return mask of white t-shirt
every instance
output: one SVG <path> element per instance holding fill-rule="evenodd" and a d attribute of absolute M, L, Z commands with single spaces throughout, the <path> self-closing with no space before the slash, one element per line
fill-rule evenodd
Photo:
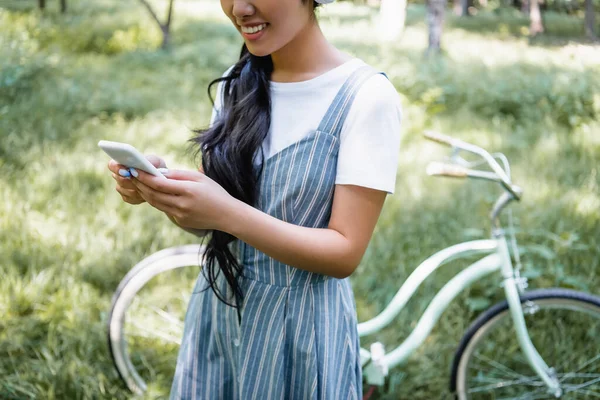
<path fill-rule="evenodd" d="M 384 75 L 378 74 L 368 79 L 358 91 L 342 128 L 340 136 L 340 145 L 335 183 L 356 185 L 394 193 L 397 169 L 400 140 L 401 108 L 399 95 L 390 81 Z M 338 91 L 347 79 L 357 68 L 366 65 L 362 60 L 355 58 L 335 68 L 310 80 L 289 83 L 271 82 L 271 126 L 262 146 L 266 160 L 285 148 L 295 143 L 316 130 Z M 222 82 L 218 86 L 211 123 L 213 123 L 222 105 Z M 259 163 L 260 157 L 255 157 Z"/>

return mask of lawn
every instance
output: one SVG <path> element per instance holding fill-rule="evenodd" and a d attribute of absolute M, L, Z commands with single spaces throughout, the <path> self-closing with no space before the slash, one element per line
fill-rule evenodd
<path fill-rule="evenodd" d="M 122 277 L 140 259 L 166 247 L 196 242 L 196 238 L 180 230 L 157 211 L 147 206 L 132 207 L 123 203 L 106 168 L 107 158 L 96 146 L 101 139 L 129 142 L 147 153 L 160 154 L 171 167 L 193 168 L 195 162 L 185 150 L 191 129 L 207 125 L 211 107 L 206 92 L 207 84 L 235 61 L 242 41 L 213 1 L 176 1 L 172 50 L 158 52 L 159 32 L 138 2 L 100 1 L 69 1 L 69 14 L 61 16 L 51 1 L 45 16 L 33 8 L 34 2 L 0 1 L 0 316 L 0 398 L 17 399 L 129 398 L 109 358 L 104 329 L 112 295 Z M 526 34 L 527 21 L 509 13 L 482 13 L 468 20 L 449 18 L 443 37 L 444 55 L 439 58 L 423 58 L 427 37 L 423 6 L 410 5 L 404 37 L 395 43 L 380 43 L 375 35 L 376 10 L 340 3 L 326 7 L 320 14 L 324 33 L 342 49 L 385 71 L 400 93 L 404 108 L 403 134 L 395 195 L 389 196 L 370 246 L 352 280 L 361 322 L 379 313 L 417 265 L 436 251 L 460 241 L 490 236 L 489 212 L 500 191 L 493 184 L 426 177 L 426 163 L 444 158 L 446 150 L 421 138 L 424 129 L 435 129 L 509 157 L 514 181 L 525 189 L 522 203 L 513 206 L 517 237 L 523 250 L 524 273 L 534 288 L 559 286 L 600 293 L 598 271 L 600 260 L 600 46 L 578 40 L 583 28 L 575 17 L 548 14 L 548 36 L 531 40 Z M 489 278 L 477 284 L 453 302 L 421 349 L 404 365 L 393 370 L 379 398 L 435 399 L 445 396 L 453 351 L 469 323 L 486 307 L 503 298 L 498 279 Z M 467 263 L 456 261 L 443 268 L 422 286 L 393 324 L 375 337 L 365 338 L 364 345 L 378 339 L 391 349 L 405 338 L 437 290 Z M 159 398 L 169 391 L 167 376 L 146 397 Z M 161 289 L 168 292 L 171 282 L 165 280 Z"/>

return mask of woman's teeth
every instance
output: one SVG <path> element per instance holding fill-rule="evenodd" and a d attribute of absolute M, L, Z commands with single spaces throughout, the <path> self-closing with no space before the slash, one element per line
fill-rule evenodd
<path fill-rule="evenodd" d="M 260 31 L 266 28 L 267 24 L 266 23 L 253 27 L 246 27 L 242 26 L 241 28 L 242 32 L 249 34 L 252 34 Z"/>

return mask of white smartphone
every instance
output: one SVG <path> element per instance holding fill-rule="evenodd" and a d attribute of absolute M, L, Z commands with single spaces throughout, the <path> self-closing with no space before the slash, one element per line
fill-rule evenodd
<path fill-rule="evenodd" d="M 132 167 L 141 170 L 158 177 L 166 179 L 164 175 L 160 173 L 157 168 L 152 165 L 143 154 L 130 144 L 125 143 L 102 140 L 97 145 L 113 159 L 119 163 L 127 167 Z"/>

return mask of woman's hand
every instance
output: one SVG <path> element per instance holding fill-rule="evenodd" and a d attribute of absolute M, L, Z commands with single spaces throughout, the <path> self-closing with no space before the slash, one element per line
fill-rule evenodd
<path fill-rule="evenodd" d="M 131 181 L 131 176 L 128 168 L 116 162 L 115 160 L 111 159 L 108 164 L 108 169 L 112 172 L 112 176 L 116 182 L 116 190 L 121 196 L 124 202 L 134 205 L 140 204 L 146 201 L 141 196 L 135 186 Z M 145 157 L 157 168 L 166 168 L 166 164 L 164 160 L 157 156 L 153 155 L 149 155 Z"/>
<path fill-rule="evenodd" d="M 230 220 L 229 216 L 237 201 L 220 185 L 199 171 L 179 170 L 169 170 L 164 175 L 169 179 L 162 179 L 138 170 L 137 177 L 132 178 L 131 181 L 144 201 L 171 217 L 176 224 L 183 228 L 227 231 Z"/>

